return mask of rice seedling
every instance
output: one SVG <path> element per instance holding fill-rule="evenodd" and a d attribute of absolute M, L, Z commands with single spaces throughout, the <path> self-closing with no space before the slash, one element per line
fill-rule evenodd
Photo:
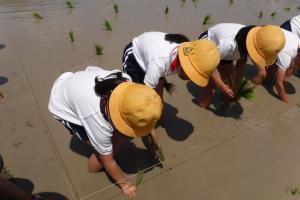
<path fill-rule="evenodd" d="M 158 141 L 158 138 L 152 134 L 149 134 L 151 143 L 154 149 L 156 159 L 157 159 L 161 162 L 165 161 L 165 157 L 163 152 L 162 149 L 162 148 Z"/>
<path fill-rule="evenodd" d="M 259 17 L 260 20 L 263 16 L 263 11 L 260 11 L 258 18 Z"/>
<path fill-rule="evenodd" d="M 300 190 L 299 187 L 292 187 L 294 188 L 290 188 L 290 191 L 292 195 L 295 195 L 300 194 Z"/>
<path fill-rule="evenodd" d="M 211 21 L 211 14 L 210 16 L 209 14 L 205 16 L 203 21 L 202 24 L 205 25 L 213 23 Z"/>
<path fill-rule="evenodd" d="M 96 52 L 97 55 L 102 55 L 103 53 L 103 47 L 97 43 L 96 44 L 95 46 Z"/>
<path fill-rule="evenodd" d="M 235 97 L 233 98 L 224 97 L 222 104 L 225 104 L 226 116 L 227 116 L 230 111 L 233 107 L 241 98 L 245 98 L 246 100 L 250 101 L 254 100 L 255 97 L 254 88 L 255 87 L 249 80 L 245 79 L 240 80 L 242 81 L 237 82 L 235 79 L 235 77 L 230 77 L 223 81 L 234 91 Z"/>
<path fill-rule="evenodd" d="M 167 93 L 171 94 L 171 95 L 176 91 L 176 87 L 174 83 L 169 82 L 166 80 L 165 79 L 164 88 L 166 89 Z"/>
<path fill-rule="evenodd" d="M 112 29 L 111 21 L 110 23 L 109 21 L 105 19 L 104 24 L 104 29 L 107 30 L 111 31 Z"/>
<path fill-rule="evenodd" d="M 233 5 L 234 4 L 234 0 L 229 0 L 230 5 Z"/>
<path fill-rule="evenodd" d="M 74 32 L 73 31 L 69 31 L 69 37 L 71 42 L 74 42 L 75 38 L 74 40 Z"/>
<path fill-rule="evenodd" d="M 169 12 L 169 8 L 170 7 L 166 6 L 164 13 L 167 15 Z"/>
<path fill-rule="evenodd" d="M 115 13 L 119 13 L 119 7 L 116 3 L 113 5 L 114 11 Z"/>
<path fill-rule="evenodd" d="M 186 2 L 186 0 L 181 0 L 182 2 Z"/>
<path fill-rule="evenodd" d="M 43 16 L 37 12 L 32 12 L 32 16 L 37 19 L 43 19 Z"/>
<path fill-rule="evenodd" d="M 284 10 L 286 11 L 290 11 L 290 7 L 285 7 Z"/>
<path fill-rule="evenodd" d="M 66 4 L 68 8 L 74 8 L 73 3 L 71 0 L 66 0 L 65 3 Z"/>
<path fill-rule="evenodd" d="M 297 6 L 297 10 L 300 10 L 300 6 Z"/>
<path fill-rule="evenodd" d="M 273 18 L 278 14 L 274 11 L 275 12 L 272 12 L 270 16 Z"/>
<path fill-rule="evenodd" d="M 135 184 L 136 188 L 139 188 L 137 187 L 141 184 L 144 174 L 144 172 L 143 171 L 139 169 L 136 177 Z"/>

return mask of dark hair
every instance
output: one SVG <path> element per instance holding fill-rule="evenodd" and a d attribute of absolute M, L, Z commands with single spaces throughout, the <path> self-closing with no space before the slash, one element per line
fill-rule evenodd
<path fill-rule="evenodd" d="M 95 77 L 95 83 L 94 90 L 97 95 L 100 96 L 106 93 L 106 92 L 110 92 L 116 88 L 119 84 L 127 80 L 126 78 L 122 77 L 122 72 L 117 72 L 112 74 L 111 74 L 103 78 L 97 77 L 99 76 Z"/>
<path fill-rule="evenodd" d="M 181 34 L 173 34 L 167 33 L 169 34 L 166 34 L 164 39 L 167 41 L 169 41 L 171 43 L 175 43 L 179 44 L 184 42 L 188 42 L 190 40 L 187 37 Z"/>
<path fill-rule="evenodd" d="M 254 25 L 249 25 L 251 26 L 247 26 L 240 29 L 235 37 L 235 40 L 238 46 L 238 50 L 240 54 L 241 58 L 245 59 L 246 61 L 247 59 L 248 53 L 246 45 L 246 39 L 248 34 L 251 29 L 255 27 Z"/>

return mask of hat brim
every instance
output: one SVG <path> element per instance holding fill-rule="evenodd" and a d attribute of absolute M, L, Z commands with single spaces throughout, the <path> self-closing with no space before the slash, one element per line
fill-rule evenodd
<path fill-rule="evenodd" d="M 249 32 L 246 39 L 246 47 L 248 51 L 250 58 L 257 64 L 263 66 L 269 66 L 275 63 L 277 58 L 277 55 L 271 57 L 265 58 L 259 52 L 255 44 L 255 40 L 257 32 L 263 27 L 253 27 Z"/>
<path fill-rule="evenodd" d="M 179 46 L 179 57 L 180 63 L 184 71 L 191 81 L 198 85 L 198 86 L 205 87 L 208 83 L 209 79 L 200 74 L 194 67 L 191 62 L 189 58 L 189 56 L 185 55 L 183 50 L 185 47 L 184 42 L 183 44 Z"/>
<path fill-rule="evenodd" d="M 111 119 L 116 129 L 121 133 L 127 136 L 132 137 L 141 137 L 146 135 L 149 134 L 153 126 L 151 125 L 142 128 L 138 127 L 133 127 L 124 120 L 121 115 L 120 108 L 120 101 L 124 91 L 127 90 L 125 89 L 137 83 L 128 82 L 124 82 L 120 84 L 113 90 L 113 91 L 110 97 L 109 102 L 109 108 Z"/>

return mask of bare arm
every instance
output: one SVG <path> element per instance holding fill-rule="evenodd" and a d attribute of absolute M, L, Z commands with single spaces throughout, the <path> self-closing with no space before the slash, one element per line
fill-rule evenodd
<path fill-rule="evenodd" d="M 280 99 L 285 102 L 289 104 L 290 104 L 289 99 L 288 101 L 288 97 L 285 91 L 284 85 L 285 75 L 285 71 L 278 67 L 278 69 L 275 75 L 276 83 L 276 85 L 275 86 L 278 93 Z"/>
<path fill-rule="evenodd" d="M 129 196 L 130 197 L 134 197 L 136 194 L 136 186 L 128 180 L 125 177 L 123 172 L 114 159 L 112 154 L 108 155 L 103 155 L 99 154 L 98 153 L 97 158 L 103 165 L 103 166 L 107 172 L 118 184 L 122 189 L 124 194 Z"/>
<path fill-rule="evenodd" d="M 233 98 L 234 98 L 234 93 L 230 87 L 226 84 L 225 84 L 220 75 L 219 71 L 216 69 L 211 76 L 212 80 L 215 82 L 216 86 L 220 88 L 222 92 L 223 93 L 227 95 L 228 97 Z"/>
<path fill-rule="evenodd" d="M 263 80 L 266 76 L 266 71 L 265 66 L 257 65 L 259 64 L 254 63 L 256 66 L 258 70 L 257 74 L 252 79 L 252 84 L 253 82 L 256 86 L 257 85 L 261 84 Z"/>

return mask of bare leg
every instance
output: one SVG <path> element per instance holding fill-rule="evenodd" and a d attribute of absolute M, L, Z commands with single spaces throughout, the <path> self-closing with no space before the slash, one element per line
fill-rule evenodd
<path fill-rule="evenodd" d="M 95 173 L 103 170 L 103 167 L 100 162 L 98 158 L 97 157 L 96 153 L 93 153 L 90 157 L 88 161 L 88 165 L 87 167 L 89 172 Z"/>
<path fill-rule="evenodd" d="M 208 84 L 205 88 L 205 90 L 203 94 L 201 96 L 199 102 L 199 106 L 203 108 L 207 108 L 212 102 L 212 100 L 215 94 L 215 84 L 213 80 L 211 79 L 210 79 Z"/>

